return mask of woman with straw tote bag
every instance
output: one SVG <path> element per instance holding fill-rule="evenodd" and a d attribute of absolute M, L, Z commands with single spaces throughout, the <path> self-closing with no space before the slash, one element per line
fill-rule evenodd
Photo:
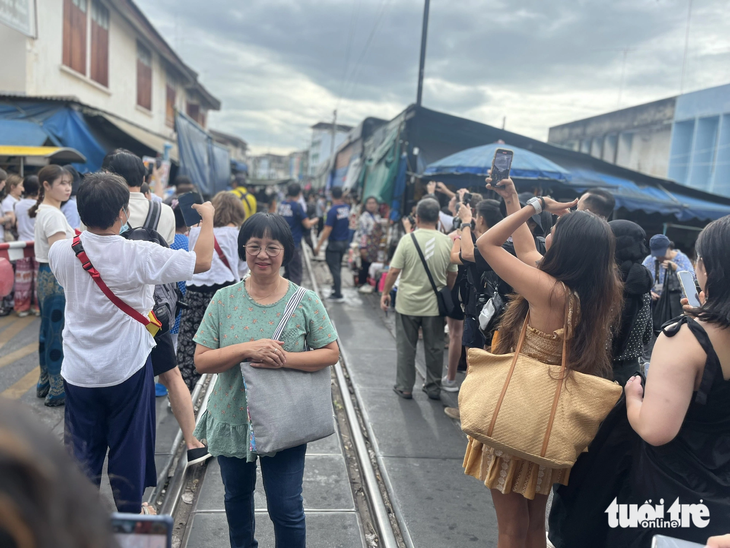
<path fill-rule="evenodd" d="M 462 428 L 470 434 L 464 461 L 465 472 L 490 487 L 499 526 L 500 545 L 539 545 L 545 542 L 545 507 L 553 483 L 567 484 L 572 463 L 598 429 L 598 424 L 620 396 L 621 388 L 610 383 L 611 363 L 607 343 L 621 308 L 622 290 L 614 259 L 614 237 L 607 223 L 589 212 L 569 212 L 576 203 L 559 203 L 549 198 L 532 198 L 522 210 L 512 181 L 507 179 L 498 186 L 486 185 L 504 198 L 509 216 L 486 232 L 476 243 L 480 252 L 501 279 L 513 287 L 518 296 L 512 299 L 500 325 L 500 338 L 492 355 L 475 349 L 469 353 L 470 370 L 460 394 Z M 560 215 L 544 258 L 537 250 L 525 222 L 543 209 Z M 503 250 L 501 246 L 512 235 L 517 258 Z M 585 408 L 585 395 L 597 404 L 600 413 Z M 570 437 L 574 430 L 579 443 Z M 571 400 L 583 405 L 570 405 Z"/>

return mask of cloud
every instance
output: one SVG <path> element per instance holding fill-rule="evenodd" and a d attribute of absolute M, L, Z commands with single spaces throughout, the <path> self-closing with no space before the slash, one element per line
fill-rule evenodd
<path fill-rule="evenodd" d="M 304 149 L 310 137 L 309 125 L 331 118 L 336 107 L 340 122 L 356 124 L 367 116 L 390 118 L 415 100 L 423 1 L 411 0 L 207 0 L 204 8 L 195 0 L 137 0 L 140 7 L 214 95 L 222 100 L 223 110 L 210 116 L 210 126 L 242 136 L 258 151 Z M 687 0 L 520 0 L 433 0 L 431 10 L 423 105 L 498 126 L 506 116 L 508 129 L 544 139 L 549 126 L 677 94 L 680 88 L 687 18 Z M 694 4 L 683 90 L 687 91 L 730 82 L 730 39 L 727 35 L 730 15 L 723 0 L 709 0 Z"/>

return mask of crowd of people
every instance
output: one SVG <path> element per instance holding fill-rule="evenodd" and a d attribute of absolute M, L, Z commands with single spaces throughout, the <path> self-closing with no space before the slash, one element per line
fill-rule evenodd
<path fill-rule="evenodd" d="M 187 226 L 178 197 L 195 187 L 182 175 L 165 201 L 149 190 L 147 168 L 135 154 L 119 148 L 105 156 L 101 172 L 80 176 L 73 168 L 50 165 L 25 178 L 0 172 L 0 237 L 34 243 L 34 257 L 17 261 L 14 296 L 2 305 L 19 315 L 40 314 L 38 395 L 48 407 L 64 405 L 65 443 L 92 483 L 100 484 L 105 458 L 117 510 L 134 513 L 155 512 L 142 501 L 144 489 L 155 484 L 155 377 L 167 388 L 171 409 L 183 432 L 189 465 L 215 456 L 220 464 L 231 547 L 255 547 L 253 498 L 258 460 L 278 545 L 296 547 L 307 545 L 302 486 L 308 437 L 270 450 L 267 425 L 251 412 L 260 382 L 284 382 L 287 370 L 315 374 L 338 362 L 338 335 L 318 294 L 301 288 L 303 243 L 324 259 L 332 277 L 331 303 L 343 303 L 343 265 L 348 265 L 361 294 L 379 292 L 383 311 L 395 310 L 395 395 L 411 401 L 416 383 L 416 348 L 423 341 L 427 373 L 422 389 L 429 399 L 440 400 L 442 391 L 457 393 L 467 357 L 512 354 L 525 358 L 561 369 L 567 391 L 571 377 L 588 376 L 619 382 L 626 393 L 603 420 L 587 450 L 570 466 L 555 466 L 485 438 L 469 435 L 463 463 L 465 472 L 490 488 L 499 530 L 498 548 L 546 547 L 547 497 L 554 491 L 549 540 L 556 546 L 648 546 L 653 530 L 609 528 L 604 514 L 612 499 L 634 504 L 661 497 L 693 505 L 703 500 L 715 517 L 707 527 L 672 530 L 676 537 L 699 541 L 728 529 L 730 472 L 730 286 L 724 273 L 730 272 L 730 216 L 711 223 L 698 235 L 694 263 L 662 233 L 650 238 L 636 222 L 611 219 L 616 204 L 610 192 L 593 188 L 571 203 L 517 192 L 512 180 L 490 181 L 479 192 L 453 191 L 441 183 L 429 183 L 400 224 L 384 221 L 384 205 L 370 195 L 360 204 L 338 187 L 329 190 L 330 202 L 292 182 L 280 196 L 255 196 L 239 178 L 208 202 L 192 206 L 202 218 L 197 226 Z M 203 373 L 217 373 L 217 380 L 197 428 L 190 394 Z M 677 276 L 683 270 L 695 276 L 700 307 L 689 306 Z M 279 398 L 269 413 L 301 414 Z M 24 422 L 12 414 L 5 426 L 0 413 L 0 433 Z M 449 418 L 462 419 L 459 407 L 444 408 Z M 291 402 L 303 387 L 286 383 Z M 559 418 L 583 429 L 578 418 Z M 506 384 L 499 401 L 511 397 Z"/>

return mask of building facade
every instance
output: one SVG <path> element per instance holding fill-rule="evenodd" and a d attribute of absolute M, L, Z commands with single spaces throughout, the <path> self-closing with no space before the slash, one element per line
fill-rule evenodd
<path fill-rule="evenodd" d="M 605 114 L 550 128 L 547 142 L 576 151 L 582 152 L 616 165 L 658 177 L 667 177 L 669 154 L 676 103 L 676 98 L 670 98 Z"/>
<path fill-rule="evenodd" d="M 37 29 L 34 38 L 0 23 L 0 49 L 4 54 L 4 65 L 0 75 L 0 94 L 32 97 L 50 97 L 62 95 L 123 119 L 163 137 L 174 139 L 175 110 L 186 113 L 203 127 L 207 125 L 208 111 L 220 109 L 220 102 L 198 82 L 196 73 L 182 61 L 131 0 L 37 0 Z"/>
<path fill-rule="evenodd" d="M 730 84 L 694 92 L 550 128 L 547 142 L 585 153 L 608 162 L 654 176 L 669 179 L 697 189 L 730 197 Z"/>
<path fill-rule="evenodd" d="M 351 126 L 339 124 L 334 128 L 332 123 L 321 122 L 312 126 L 312 138 L 309 151 L 309 176 L 317 176 L 331 158 L 334 151 L 344 142 L 352 128 Z M 334 136 L 334 148 L 332 146 Z"/>
<path fill-rule="evenodd" d="M 282 180 L 290 178 L 290 167 L 289 156 L 270 154 L 262 154 L 264 155 L 255 156 L 251 158 L 252 167 L 250 172 L 252 177 L 259 180 Z"/>

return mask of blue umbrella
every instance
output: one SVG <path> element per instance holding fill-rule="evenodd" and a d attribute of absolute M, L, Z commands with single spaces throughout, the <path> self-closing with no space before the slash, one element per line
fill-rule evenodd
<path fill-rule="evenodd" d="M 511 170 L 511 177 L 518 179 L 540 179 L 566 182 L 570 180 L 570 172 L 544 157 L 527 150 L 505 144 L 492 143 L 488 145 L 467 149 L 451 155 L 428 165 L 424 173 L 428 178 L 448 176 L 457 176 L 452 179 L 458 179 L 460 175 L 486 177 L 488 171 L 491 167 L 496 149 L 500 148 L 512 150 L 514 154 Z"/>

